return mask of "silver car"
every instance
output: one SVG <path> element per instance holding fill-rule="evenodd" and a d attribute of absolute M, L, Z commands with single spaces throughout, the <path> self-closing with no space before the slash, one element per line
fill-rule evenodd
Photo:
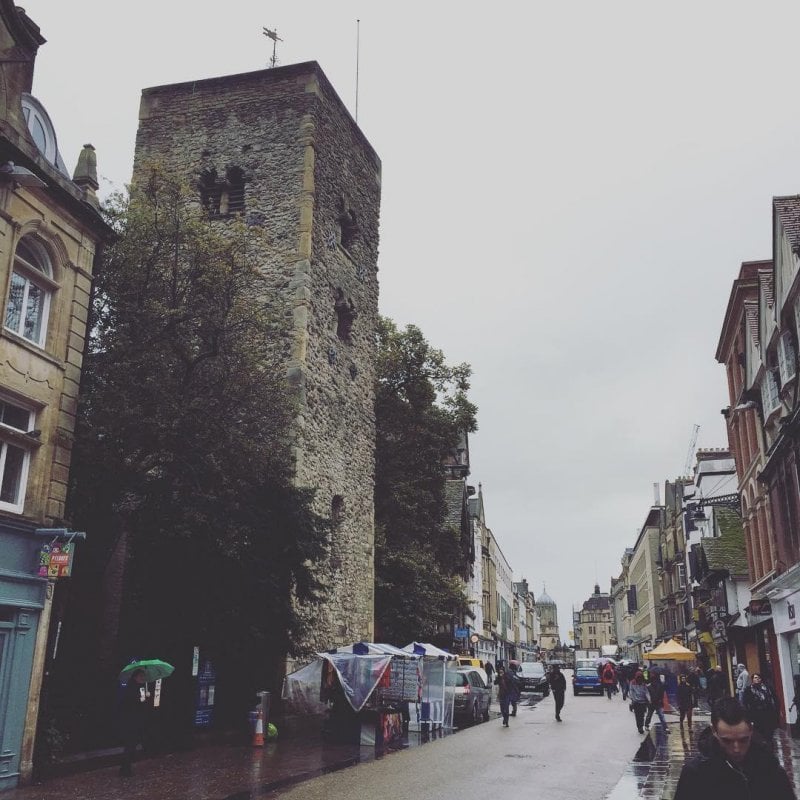
<path fill-rule="evenodd" d="M 489 719 L 491 700 L 491 688 L 487 686 L 479 672 L 474 668 L 466 667 L 448 672 L 448 678 L 455 686 L 454 719 L 462 723 L 466 722 L 473 724 Z"/>

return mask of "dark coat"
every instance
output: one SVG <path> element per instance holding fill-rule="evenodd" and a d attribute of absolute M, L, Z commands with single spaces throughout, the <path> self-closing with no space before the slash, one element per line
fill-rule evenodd
<path fill-rule="evenodd" d="M 725 677 L 722 673 L 715 670 L 711 670 L 708 675 L 707 680 L 707 690 L 709 699 L 713 700 L 717 700 L 726 695 L 726 681 Z"/>
<path fill-rule="evenodd" d="M 558 673 L 551 672 L 548 678 L 548 682 L 554 694 L 564 694 L 566 691 L 566 680 L 564 674 L 559 671 Z"/>
<path fill-rule="evenodd" d="M 754 737 L 747 755 L 741 765 L 737 769 L 729 763 L 709 727 L 701 735 L 698 741 L 699 755 L 687 761 L 682 770 L 673 800 L 712 800 L 717 797 L 729 800 L 797 800 L 789 779 L 770 749 L 758 738 Z"/>
<path fill-rule="evenodd" d="M 657 675 L 652 681 L 648 683 L 648 687 L 650 695 L 650 701 L 652 706 L 662 706 L 665 693 L 665 686 Z"/>
<path fill-rule="evenodd" d="M 146 698 L 142 700 L 142 695 L 146 688 L 145 684 L 139 684 L 131 679 L 124 688 L 120 699 L 118 723 L 123 736 L 139 735 L 143 733 L 148 718 L 149 706 Z"/>
<path fill-rule="evenodd" d="M 778 714 L 774 695 L 769 687 L 764 684 L 757 690 L 752 684 L 744 691 L 743 702 L 755 727 L 761 735 L 767 738 L 771 737 L 778 724 Z"/>
<path fill-rule="evenodd" d="M 693 686 L 689 684 L 688 681 L 684 683 L 678 683 L 676 695 L 677 694 L 678 707 L 684 710 L 692 708 L 694 705 L 694 690 Z"/>
<path fill-rule="evenodd" d="M 506 670 L 502 674 L 498 672 L 494 680 L 494 684 L 498 686 L 498 699 L 502 701 L 508 700 L 513 701 L 518 694 L 517 683 L 516 679 L 510 671 Z"/>

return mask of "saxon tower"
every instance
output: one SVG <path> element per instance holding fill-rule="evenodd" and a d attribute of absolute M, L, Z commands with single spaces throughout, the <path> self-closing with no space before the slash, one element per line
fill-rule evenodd
<path fill-rule="evenodd" d="M 332 519 L 330 553 L 317 572 L 330 591 L 324 605 L 313 609 L 313 633 L 305 644 L 309 651 L 372 638 L 374 573 L 374 464 L 375 430 L 373 386 L 378 293 L 377 268 L 381 162 L 316 62 L 310 62 L 267 70 L 145 89 L 142 94 L 133 181 L 155 160 L 183 174 L 194 186 L 210 217 L 222 224 L 238 217 L 263 230 L 264 242 L 256 256 L 270 288 L 262 299 L 282 321 L 282 334 L 274 341 L 297 401 L 294 435 L 297 483 L 316 489 L 316 511 Z"/>

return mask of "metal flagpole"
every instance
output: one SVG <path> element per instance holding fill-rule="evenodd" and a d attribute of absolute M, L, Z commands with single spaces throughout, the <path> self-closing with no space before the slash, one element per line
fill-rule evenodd
<path fill-rule="evenodd" d="M 357 19 L 357 42 L 356 65 L 356 87 L 355 110 L 355 119 L 358 123 L 358 110 L 359 88 L 359 66 L 360 44 L 360 19 Z"/>

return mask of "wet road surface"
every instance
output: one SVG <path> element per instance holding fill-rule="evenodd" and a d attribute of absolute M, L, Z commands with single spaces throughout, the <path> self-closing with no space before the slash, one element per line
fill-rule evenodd
<path fill-rule="evenodd" d="M 681 767 L 708 721 L 708 715 L 696 719 L 691 731 L 678 727 L 676 715 L 667 715 L 671 736 L 652 730 L 646 738 L 637 734 L 631 713 L 619 697 L 609 701 L 601 697 L 582 696 L 577 698 L 568 693 L 561 725 L 553 719 L 553 699 L 526 695 L 509 729 L 502 728 L 495 710 L 491 721 L 421 745 L 419 735 L 411 735 L 405 748 L 376 760 L 373 748 L 324 745 L 314 738 L 279 741 L 261 749 L 235 745 L 204 746 L 193 751 L 145 759 L 136 764 L 134 778 L 120 780 L 115 766 L 53 779 L 44 784 L 3 792 L 3 800 L 250 800 L 269 797 L 336 800 L 380 796 L 390 791 L 413 791 L 416 800 L 449 797 L 467 800 L 532 790 L 552 800 L 657 798 L 671 800 Z M 800 792 L 800 743 L 779 730 L 775 739 L 776 753 Z"/>

